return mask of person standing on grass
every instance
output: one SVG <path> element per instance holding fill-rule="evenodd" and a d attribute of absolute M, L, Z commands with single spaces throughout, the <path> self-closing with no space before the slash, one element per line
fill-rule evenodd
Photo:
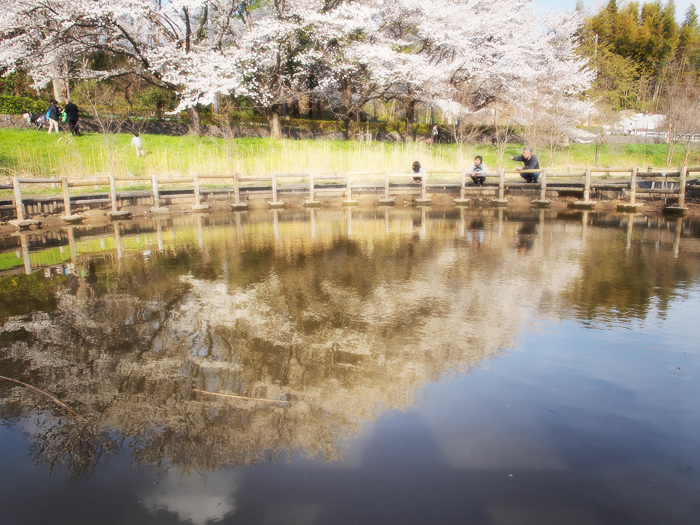
<path fill-rule="evenodd" d="M 532 154 L 532 149 L 526 146 L 523 150 L 522 155 L 516 157 L 510 156 L 508 159 L 524 163 L 523 167 L 515 168 L 518 170 L 524 170 L 539 169 L 540 167 L 537 157 Z M 528 183 L 537 183 L 540 173 L 520 173 L 521 177 Z"/>
<path fill-rule="evenodd" d="M 433 144 L 435 144 L 439 143 L 440 139 L 440 132 L 439 128 L 437 124 L 436 123 L 433 127 L 432 132 L 432 138 Z"/>
<path fill-rule="evenodd" d="M 145 157 L 145 153 L 142 140 L 139 135 L 139 132 L 134 132 L 134 136 L 132 138 L 131 142 L 131 146 L 135 148 L 136 158 L 141 156 Z"/>
<path fill-rule="evenodd" d="M 57 134 L 59 131 L 60 109 L 56 100 L 51 100 L 50 105 L 48 109 L 48 133 L 51 133 L 53 128 Z"/>
<path fill-rule="evenodd" d="M 69 100 L 67 104 L 65 105 L 64 110 L 66 114 L 70 132 L 74 135 L 79 136 L 81 135 L 78 128 L 78 108 L 73 102 Z"/>

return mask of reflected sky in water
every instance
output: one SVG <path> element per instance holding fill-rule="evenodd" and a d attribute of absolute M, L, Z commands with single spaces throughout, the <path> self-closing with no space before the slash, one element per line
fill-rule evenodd
<path fill-rule="evenodd" d="M 692 327 L 700 310 L 700 227 L 692 221 L 628 215 L 485 209 L 386 208 L 265 211 L 165 218 L 0 238 L 0 375 L 29 384 L 60 399 L 85 422 L 33 390 L 7 381 L 0 382 L 1 519 L 7 523 L 477 523 L 692 523 L 700 508 L 700 410 L 699 353 Z M 201 391 L 239 397 L 217 397 Z"/>

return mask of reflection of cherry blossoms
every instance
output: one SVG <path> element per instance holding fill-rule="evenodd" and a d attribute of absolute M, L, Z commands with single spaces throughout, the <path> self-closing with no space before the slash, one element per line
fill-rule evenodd
<path fill-rule="evenodd" d="M 287 231 L 269 258 L 262 261 L 254 251 L 218 251 L 216 245 L 206 246 L 206 259 L 226 259 L 226 273 L 212 273 L 208 279 L 189 276 L 186 264 L 178 275 L 153 272 L 132 281 L 127 275 L 139 276 L 156 261 L 133 260 L 128 271 L 122 266 L 120 292 L 80 296 L 60 291 L 55 313 L 12 318 L 1 327 L 5 338 L 2 361 L 20 377 L 29 377 L 91 422 L 88 428 L 71 421 L 51 430 L 39 423 L 31 433 L 37 455 L 51 463 L 85 450 L 83 472 L 115 447 L 128 447 L 136 462 L 162 469 L 215 470 L 225 465 L 268 461 L 295 452 L 332 460 L 341 457 L 343 443 L 386 409 L 407 409 L 425 385 L 452 371 L 465 371 L 513 345 L 521 328 L 532 320 L 531 305 L 541 305 L 539 316 L 554 315 L 556 300 L 579 269 L 568 255 L 579 243 L 547 243 L 539 238 L 525 260 L 510 248 L 517 231 L 513 223 L 502 233 L 493 224 L 483 232 L 483 248 L 473 252 L 471 243 L 455 241 L 455 232 L 449 229 L 434 232 L 429 240 L 387 238 L 380 223 L 356 240 L 338 239 L 334 230 L 319 224 L 315 246 Z M 37 402 L 19 389 L 5 389 L 5 413 L 29 419 Z M 284 404 L 203 396 L 193 389 L 291 402 Z M 112 280 L 108 269 L 98 273 L 98 284 Z M 78 437 L 93 427 L 92 441 Z M 241 283 L 238 268 L 253 278 Z"/>

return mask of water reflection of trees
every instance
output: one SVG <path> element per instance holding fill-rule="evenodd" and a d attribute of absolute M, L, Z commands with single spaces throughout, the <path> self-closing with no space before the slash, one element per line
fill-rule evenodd
<path fill-rule="evenodd" d="M 351 238 L 332 221 L 319 221 L 313 240 L 301 222 L 281 223 L 279 239 L 258 227 L 237 236 L 214 232 L 201 249 L 189 244 L 155 253 L 150 260 L 131 258 L 114 265 L 98 261 L 92 295 L 66 285 L 54 294 L 55 309 L 11 318 L 3 324 L 0 340 L 3 372 L 52 393 L 90 421 L 85 426 L 30 392 L 2 383 L 2 418 L 22 425 L 33 441 L 32 453 L 51 467 L 65 463 L 77 477 L 87 475 L 108 453 L 127 448 L 137 464 L 163 468 L 210 470 L 229 464 L 237 465 L 268 461 L 296 452 L 333 460 L 342 455 L 342 445 L 385 408 L 403 409 L 413 404 L 420 387 L 452 370 L 466 370 L 512 346 L 519 330 L 532 321 L 533 307 L 543 316 L 557 316 L 571 304 L 582 304 L 588 315 L 624 304 L 642 313 L 659 286 L 671 294 L 680 279 L 687 282 L 697 274 L 697 267 L 649 249 L 643 235 L 631 251 L 621 250 L 620 233 L 611 229 L 599 242 L 586 242 L 565 232 L 567 224 L 549 223 L 523 229 L 524 221 L 482 223 L 483 239 L 479 249 L 449 221 L 436 222 L 425 240 L 408 227 L 388 236 L 383 221 L 356 221 Z M 608 282 L 619 283 L 627 272 L 644 270 L 657 277 L 629 281 L 625 297 L 596 290 Z M 289 401 L 289 405 L 251 401 L 213 399 L 194 393 L 194 389 Z M 526 254 L 518 253 L 518 239 L 526 234 L 533 244 Z"/>

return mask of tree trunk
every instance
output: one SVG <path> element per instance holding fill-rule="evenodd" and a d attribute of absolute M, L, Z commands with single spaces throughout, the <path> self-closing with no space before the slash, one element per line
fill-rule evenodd
<path fill-rule="evenodd" d="M 65 103 L 69 100 L 70 96 L 70 90 L 68 81 L 64 78 L 53 78 L 52 81 L 54 95 L 54 99 L 61 104 Z"/>
<path fill-rule="evenodd" d="M 351 110 L 352 98 L 352 90 L 350 82 L 344 78 L 341 82 L 341 91 L 345 125 L 346 127 L 346 139 L 355 141 L 356 137 L 355 131 L 356 111 Z"/>
<path fill-rule="evenodd" d="M 407 104 L 406 109 L 405 134 L 405 139 L 407 143 L 412 143 L 414 140 L 413 123 L 415 111 L 416 100 L 410 99 Z"/>
<path fill-rule="evenodd" d="M 281 106 L 278 104 L 273 104 L 268 108 L 267 115 L 270 131 L 270 138 L 275 139 L 281 139 L 282 137 L 280 121 L 280 114 Z"/>
<path fill-rule="evenodd" d="M 350 141 L 356 140 L 356 121 L 354 113 L 352 113 L 345 118 L 346 132 L 346 139 Z"/>
<path fill-rule="evenodd" d="M 198 104 L 187 109 L 188 119 L 188 123 L 189 133 L 195 135 L 199 136 L 202 134 L 201 113 L 201 106 Z"/>

